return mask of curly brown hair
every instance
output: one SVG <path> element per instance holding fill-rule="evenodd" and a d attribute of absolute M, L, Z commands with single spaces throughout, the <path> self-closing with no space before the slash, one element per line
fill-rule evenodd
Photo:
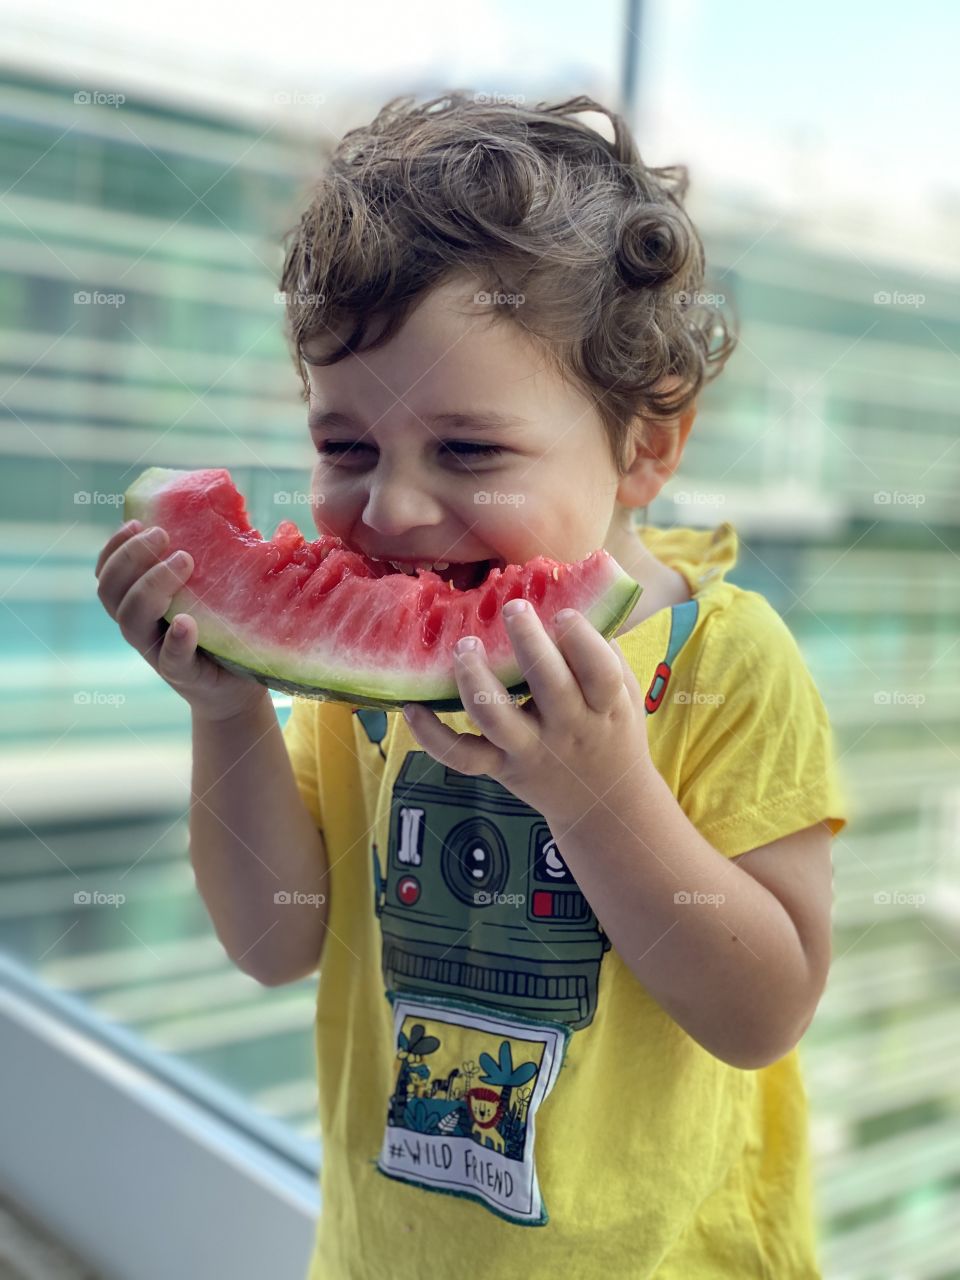
<path fill-rule="evenodd" d="M 704 250 L 698 233 L 682 205 L 690 181 L 685 164 L 653 169 L 644 164 L 622 118 L 585 95 L 529 108 L 456 89 L 417 105 L 412 94 L 391 99 L 368 125 L 347 131 L 329 159 L 296 226 L 287 232 L 280 286 L 285 296 L 287 335 L 306 401 L 310 398 L 305 364 L 324 366 L 388 342 L 426 292 L 460 272 L 472 277 L 496 304 L 491 314 L 519 324 L 545 352 L 552 367 L 588 395 L 604 425 L 618 473 L 623 474 L 634 420 L 670 419 L 690 408 L 704 384 L 718 375 L 738 340 L 725 315 L 703 295 Z M 613 142 L 571 113 L 601 112 L 612 124 Z M 333 348 L 318 354 L 315 343 L 333 338 Z"/>

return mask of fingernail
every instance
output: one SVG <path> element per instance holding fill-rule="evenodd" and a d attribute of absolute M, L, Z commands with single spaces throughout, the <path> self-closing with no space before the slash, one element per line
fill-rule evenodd
<path fill-rule="evenodd" d="M 555 614 L 554 618 L 554 622 L 562 625 L 573 620 L 577 615 L 575 610 L 571 609 L 564 609 Z"/>
<path fill-rule="evenodd" d="M 479 644 L 478 638 L 473 636 L 468 636 L 459 640 L 455 648 L 456 653 L 461 653 L 476 650 Z"/>
<path fill-rule="evenodd" d="M 511 617 L 525 611 L 529 608 L 528 602 L 523 599 L 517 598 L 509 601 L 503 606 L 502 612 L 504 616 Z"/>
<path fill-rule="evenodd" d="M 135 519 L 133 519 L 124 524 L 121 531 L 124 532 L 138 531 L 142 527 L 139 521 Z"/>
<path fill-rule="evenodd" d="M 176 638 L 180 638 L 186 633 L 186 626 L 182 619 L 178 616 L 174 621 L 171 628 L 173 636 Z"/>
<path fill-rule="evenodd" d="M 166 538 L 165 531 L 159 527 L 154 527 L 149 529 L 146 535 L 146 540 L 150 543 L 158 546 L 165 542 Z"/>

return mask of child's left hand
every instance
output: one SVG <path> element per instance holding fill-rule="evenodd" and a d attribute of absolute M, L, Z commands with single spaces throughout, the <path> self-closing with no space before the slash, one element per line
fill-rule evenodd
<path fill-rule="evenodd" d="M 645 720 L 644 695 L 631 668 L 615 640 L 607 642 L 581 612 L 557 615 L 558 639 L 554 644 L 532 606 L 503 616 L 522 674 L 533 697 L 519 705 L 487 666 L 482 644 L 463 655 L 454 649 L 456 680 L 464 706 L 482 734 L 458 734 L 420 703 L 403 707 L 414 737 L 431 756 L 465 775 L 488 775 L 542 814 L 576 821 L 628 772 L 650 766 Z"/>

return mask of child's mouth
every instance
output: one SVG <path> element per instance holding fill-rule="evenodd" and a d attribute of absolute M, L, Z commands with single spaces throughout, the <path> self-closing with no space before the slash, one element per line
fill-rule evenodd
<path fill-rule="evenodd" d="M 494 567 L 505 568 L 505 562 L 497 557 L 484 560 L 457 564 L 449 563 L 445 569 L 435 570 L 412 570 L 408 567 L 404 569 L 397 568 L 388 562 L 378 561 L 371 562 L 383 571 L 380 576 L 390 574 L 405 573 L 409 576 L 415 577 L 430 572 L 434 573 L 445 582 L 450 581 L 455 589 L 461 591 L 470 590 L 483 585 Z"/>

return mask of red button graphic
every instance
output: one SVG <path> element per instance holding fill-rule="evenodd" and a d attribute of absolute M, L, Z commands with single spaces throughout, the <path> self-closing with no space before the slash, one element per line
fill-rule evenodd
<path fill-rule="evenodd" d="M 420 886 L 415 877 L 407 876 L 400 880 L 397 886 L 397 894 L 400 901 L 405 905 L 412 905 L 416 903 L 420 895 Z"/>

